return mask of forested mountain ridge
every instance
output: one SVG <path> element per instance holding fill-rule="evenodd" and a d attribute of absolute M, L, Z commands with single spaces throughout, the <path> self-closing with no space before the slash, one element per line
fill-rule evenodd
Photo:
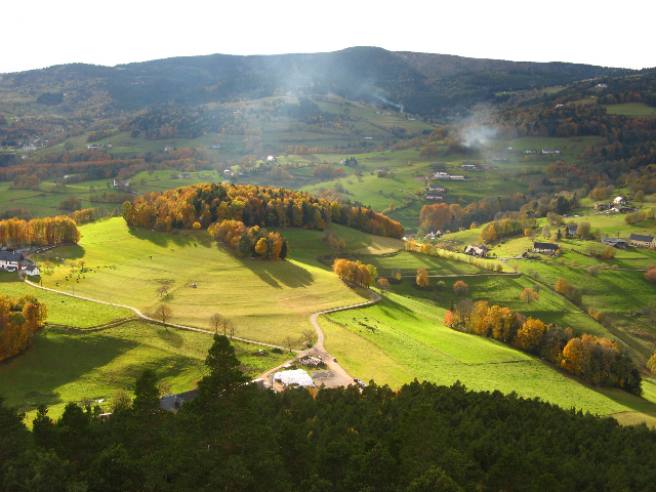
<path fill-rule="evenodd" d="M 538 63 L 466 58 L 448 55 L 389 51 L 374 47 L 353 47 L 341 51 L 326 53 L 254 56 L 214 55 L 171 58 L 109 67 L 80 64 L 62 65 L 44 69 L 3 75 L 0 79 L 0 91 L 15 90 L 44 104 L 70 104 L 72 109 L 80 109 L 94 100 L 101 100 L 111 109 L 140 109 L 151 105 L 168 103 L 193 104 L 270 96 L 291 92 L 309 95 L 337 94 L 351 99 L 402 106 L 409 112 L 431 116 L 461 111 L 478 102 L 493 100 L 496 93 L 569 83 L 577 80 L 630 72 L 625 70 L 570 63 Z M 42 96 L 54 92 L 54 97 Z"/>

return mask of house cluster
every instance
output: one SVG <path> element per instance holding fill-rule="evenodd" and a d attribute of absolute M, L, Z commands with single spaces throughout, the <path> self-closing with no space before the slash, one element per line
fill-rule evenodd
<path fill-rule="evenodd" d="M 535 253 L 547 254 L 554 255 L 558 252 L 560 248 L 558 244 L 545 242 L 537 242 L 537 241 L 533 243 L 532 251 Z"/>
<path fill-rule="evenodd" d="M 2 248 L 0 251 L 0 271 L 13 272 L 11 273 L 18 272 L 30 276 L 36 276 L 40 275 L 39 269 L 33 261 L 25 257 L 23 253 L 6 248 Z"/>
<path fill-rule="evenodd" d="M 438 230 L 434 232 L 432 231 L 428 233 L 424 236 L 424 240 L 427 241 L 434 241 L 440 237 L 442 236 L 442 231 Z"/>
<path fill-rule="evenodd" d="M 524 155 L 535 155 L 539 154 L 544 155 L 560 155 L 562 150 L 558 149 L 546 148 L 542 148 L 540 149 L 528 149 L 523 151 Z"/>
<path fill-rule="evenodd" d="M 464 251 L 465 253 L 471 256 L 475 256 L 483 258 L 487 257 L 488 249 L 485 245 L 467 245 Z"/>
<path fill-rule="evenodd" d="M 597 203 L 593 206 L 597 212 L 606 214 L 627 213 L 637 210 L 629 204 L 625 197 L 621 196 L 617 196 L 610 202 L 605 202 Z"/>
<path fill-rule="evenodd" d="M 431 201 L 443 201 L 445 196 L 447 192 L 446 188 L 434 185 L 429 185 L 426 190 L 425 199 Z"/>
<path fill-rule="evenodd" d="M 437 171 L 433 174 L 432 178 L 436 180 L 443 180 L 462 181 L 466 178 L 462 175 L 452 175 L 444 171 Z"/>
<path fill-rule="evenodd" d="M 620 238 L 606 237 L 607 238 L 602 238 L 601 242 L 606 245 L 614 247 L 620 249 L 624 249 L 628 248 L 629 244 L 629 242 L 624 239 Z"/>
<path fill-rule="evenodd" d="M 130 179 L 124 180 L 116 178 L 115 177 L 112 181 L 112 185 L 111 185 L 114 190 L 127 191 L 131 190 L 130 189 L 130 185 L 131 181 Z"/>
<path fill-rule="evenodd" d="M 645 248 L 656 249 L 656 239 L 653 235 L 638 234 L 632 233 L 629 237 L 629 244 L 632 246 Z"/>
<path fill-rule="evenodd" d="M 96 150 L 109 149 L 113 148 L 111 143 L 105 144 L 95 143 L 91 143 L 93 144 L 87 144 L 87 149 L 90 150 Z"/>

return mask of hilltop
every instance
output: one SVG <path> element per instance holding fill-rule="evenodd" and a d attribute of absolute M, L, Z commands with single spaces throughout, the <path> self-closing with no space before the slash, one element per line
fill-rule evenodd
<path fill-rule="evenodd" d="M 43 106 L 60 106 L 72 110 L 87 109 L 95 105 L 111 110 L 126 109 L 133 110 L 155 105 L 172 103 L 191 105 L 259 98 L 292 93 L 310 96 L 336 94 L 350 99 L 385 105 L 424 115 L 437 115 L 461 111 L 478 102 L 493 100 L 497 92 L 518 90 L 569 83 L 578 80 L 629 72 L 624 70 L 580 64 L 516 62 L 413 52 L 394 52 L 375 47 L 354 47 L 335 52 L 257 56 L 238 56 L 221 54 L 173 58 L 108 67 L 82 64 L 73 64 L 4 75 L 0 81 L 0 91 L 17 93 L 18 105 L 35 102 Z"/>

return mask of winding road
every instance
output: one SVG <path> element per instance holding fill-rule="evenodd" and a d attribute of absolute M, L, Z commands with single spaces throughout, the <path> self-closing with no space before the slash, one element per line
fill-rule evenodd
<path fill-rule="evenodd" d="M 321 382 L 327 387 L 343 387 L 351 385 L 354 381 L 353 377 L 349 374 L 325 348 L 325 337 L 318 320 L 321 315 L 369 306 L 379 302 L 382 298 L 379 294 L 369 289 L 372 298 L 363 302 L 351 305 L 333 308 L 312 313 L 310 317 L 310 322 L 314 328 L 317 336 L 317 340 L 311 348 L 301 353 L 300 356 L 306 355 L 310 355 L 321 358 L 324 362 L 332 375 Z"/>
<path fill-rule="evenodd" d="M 297 357 L 311 355 L 322 359 L 330 372 L 330 376 L 322 380 L 322 384 L 328 388 L 349 386 L 355 381 L 348 373 L 325 348 L 325 337 L 318 320 L 321 315 L 369 306 L 378 302 L 383 298 L 377 293 L 369 289 L 371 299 L 360 303 L 318 311 L 311 314 L 309 320 L 317 335 L 317 340 L 311 348 L 297 353 Z M 147 322 L 183 330 L 213 335 L 212 331 L 181 324 L 171 323 L 164 323 L 143 313 L 142 311 L 135 307 L 123 304 L 110 302 L 42 286 L 25 278 L 24 282 L 32 287 L 81 300 L 129 310 L 135 314 L 138 318 Z M 231 337 L 238 341 L 264 347 L 286 350 L 284 347 L 277 345 L 237 336 Z M 291 361 L 288 361 L 283 364 L 265 372 L 259 377 L 265 379 Z"/>

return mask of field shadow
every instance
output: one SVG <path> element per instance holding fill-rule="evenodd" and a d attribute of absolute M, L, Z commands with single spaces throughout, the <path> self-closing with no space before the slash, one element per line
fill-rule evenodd
<path fill-rule="evenodd" d="M 69 245 L 58 247 L 41 254 L 33 255 L 36 260 L 47 262 L 57 262 L 58 258 L 70 260 L 74 260 L 82 258 L 85 256 L 85 248 L 77 244 L 75 245 Z"/>
<path fill-rule="evenodd" d="M 175 348 L 180 348 L 184 343 L 183 337 L 172 328 L 166 329 L 157 325 L 155 328 L 157 336 L 169 346 Z"/>
<path fill-rule="evenodd" d="M 313 277 L 307 270 L 287 260 L 273 262 L 269 261 L 250 258 L 239 258 L 242 265 L 250 270 L 255 274 L 263 281 L 275 288 L 282 288 L 283 286 L 291 288 L 309 287 L 313 282 Z"/>
<path fill-rule="evenodd" d="M 93 370 L 106 365 L 117 357 L 139 345 L 135 342 L 101 335 L 87 335 L 83 336 L 68 334 L 51 329 L 47 332 L 41 332 L 35 339 L 34 345 L 24 354 L 4 363 L 0 364 L 0 394 L 8 398 L 10 404 L 19 406 L 23 410 L 35 408 L 41 404 L 52 405 L 63 402 L 60 393 L 56 390 L 65 385 L 79 380 Z M 108 396 L 109 395 L 79 395 L 79 398 L 86 397 Z"/>
<path fill-rule="evenodd" d="M 378 304 L 382 312 L 387 316 L 393 319 L 398 320 L 398 314 L 401 313 L 406 316 L 411 317 L 416 319 L 417 317 L 414 311 L 403 305 L 385 296 L 382 301 Z"/>
<path fill-rule="evenodd" d="M 130 227 L 128 230 L 130 235 L 138 239 L 148 241 L 160 247 L 166 247 L 172 245 L 181 246 L 199 246 L 207 247 L 211 246 L 211 239 L 208 234 L 198 233 L 194 233 L 184 230 L 175 229 L 170 232 L 161 232 L 149 230 L 137 227 Z"/>

